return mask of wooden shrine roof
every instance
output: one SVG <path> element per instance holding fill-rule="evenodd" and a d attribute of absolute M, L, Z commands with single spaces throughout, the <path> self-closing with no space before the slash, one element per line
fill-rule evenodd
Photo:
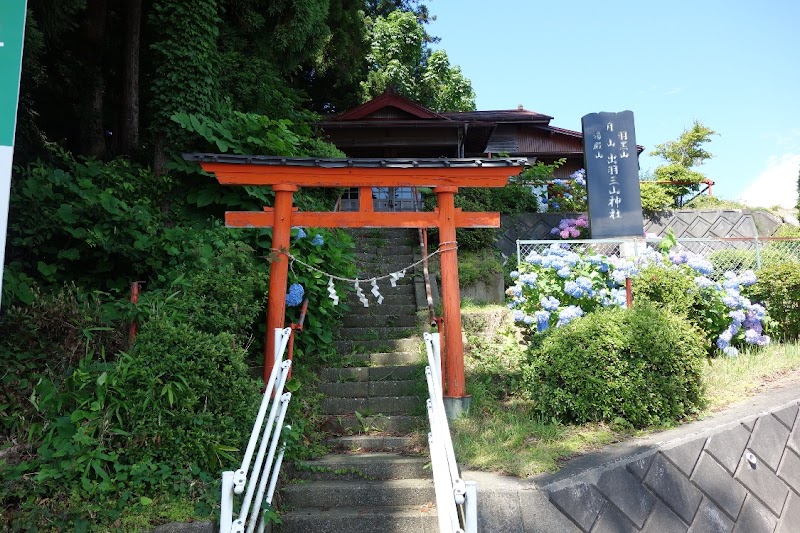
<path fill-rule="evenodd" d="M 243 155 L 207 153 L 187 153 L 182 155 L 184 160 L 202 163 L 215 163 L 296 167 L 337 168 L 387 168 L 400 169 L 423 168 L 443 168 L 520 167 L 528 164 L 528 159 L 523 157 L 517 158 L 325 158 Z"/>

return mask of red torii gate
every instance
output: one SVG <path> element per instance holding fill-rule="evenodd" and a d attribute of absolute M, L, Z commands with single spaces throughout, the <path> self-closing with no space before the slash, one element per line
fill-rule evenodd
<path fill-rule="evenodd" d="M 460 187 L 501 187 L 527 163 L 527 159 L 328 159 L 210 154 L 184 154 L 184 159 L 199 162 L 204 171 L 214 174 L 222 185 L 270 186 L 275 193 L 274 207 L 264 207 L 264 212 L 225 212 L 226 227 L 273 227 L 272 249 L 289 251 L 291 227 L 298 226 L 337 228 L 397 227 L 414 228 L 438 227 L 440 242 L 456 242 L 456 227 L 500 227 L 500 214 L 496 212 L 464 212 L 454 207 L 454 196 Z M 449 247 L 441 252 L 442 297 L 444 318 L 444 389 L 446 398 L 458 400 L 466 397 L 461 330 L 460 298 L 456 247 Z M 358 212 L 300 212 L 292 209 L 293 195 L 300 187 L 315 187 L 358 188 L 360 201 Z M 432 188 L 437 197 L 438 208 L 433 212 L 374 212 L 372 200 L 372 187 L 421 187 Z M 286 287 L 288 279 L 288 259 L 278 256 L 270 266 L 265 359 L 265 377 L 272 370 L 274 350 L 274 329 L 284 327 Z"/>

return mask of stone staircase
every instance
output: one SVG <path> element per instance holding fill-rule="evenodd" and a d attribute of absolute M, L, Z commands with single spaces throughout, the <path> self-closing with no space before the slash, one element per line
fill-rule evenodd
<path fill-rule="evenodd" d="M 281 532 L 303 532 L 418 533 L 438 531 L 431 472 L 428 468 L 427 443 L 418 437 L 428 424 L 424 412 L 424 400 L 427 396 L 423 368 L 424 355 L 417 316 L 417 291 L 413 269 L 409 269 L 393 289 L 387 279 L 378 283 L 384 302 L 378 306 L 368 284 L 361 286 L 371 303 L 366 309 L 352 293 L 349 298 L 350 313 L 346 316 L 336 344 L 345 365 L 322 370 L 323 412 L 328 416 L 325 427 L 331 434 L 332 453 L 318 460 L 305 462 L 284 485 L 281 504 Z M 413 263 L 420 254 L 416 230 L 354 230 L 353 235 L 357 248 L 357 264 L 360 278 L 395 272 Z"/>

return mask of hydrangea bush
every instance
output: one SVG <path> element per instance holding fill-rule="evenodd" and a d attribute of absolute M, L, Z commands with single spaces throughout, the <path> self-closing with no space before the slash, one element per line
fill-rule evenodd
<path fill-rule="evenodd" d="M 553 179 L 548 182 L 548 192 L 547 205 L 548 211 L 554 212 L 587 211 L 587 202 L 586 173 L 583 168 L 570 175 L 570 179 Z"/>
<path fill-rule="evenodd" d="M 580 254 L 569 250 L 567 245 L 554 243 L 540 254 L 535 252 L 528 255 L 519 270 L 511 273 L 514 285 L 507 290 L 514 319 L 532 333 L 543 334 L 553 327 L 559 328 L 582 316 L 599 308 L 626 305 L 625 280 L 629 278 L 637 279 L 641 272 L 649 267 L 656 266 L 692 280 L 689 286 L 695 291 L 694 308 L 685 312 L 695 314 L 693 322 L 702 328 L 716 347 L 728 356 L 738 356 L 738 350 L 734 345 L 745 343 L 762 346 L 769 343 L 769 337 L 763 334 L 763 321 L 767 312 L 763 306 L 752 302 L 741 294 L 741 289 L 756 282 L 755 274 L 750 270 L 742 273 L 726 272 L 720 281 L 715 281 L 710 277 L 715 267 L 701 256 L 685 251 L 674 251 L 667 254 L 660 253 L 649 247 L 635 259 L 593 254 Z M 657 291 L 650 291 L 646 299 L 658 301 Z"/>
<path fill-rule="evenodd" d="M 550 233 L 558 238 L 565 239 L 579 239 L 588 237 L 588 222 L 587 215 L 584 214 L 575 219 L 569 218 L 562 219 L 557 227 L 553 228 Z"/>

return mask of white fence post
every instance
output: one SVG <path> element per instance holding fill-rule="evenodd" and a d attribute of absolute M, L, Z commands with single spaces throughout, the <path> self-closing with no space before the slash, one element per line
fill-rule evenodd
<path fill-rule="evenodd" d="M 240 468 L 236 472 L 228 471 L 222 473 L 222 498 L 220 516 L 220 533 L 244 533 L 246 523 L 250 533 L 258 526 L 260 532 L 265 529 L 264 515 L 261 511 L 262 501 L 267 490 L 267 502 L 271 503 L 283 457 L 284 446 L 282 445 L 276 459 L 275 454 L 281 438 L 281 432 L 291 393 L 282 393 L 291 367 L 291 360 L 282 361 L 291 333 L 291 328 L 276 328 L 274 332 L 275 338 L 275 363 L 268 379 L 262 400 Z M 237 520 L 233 520 L 234 495 L 245 493 Z M 260 437 L 261 441 L 253 462 L 253 456 Z"/>
<path fill-rule="evenodd" d="M 427 410 L 431 428 L 429 435 L 429 444 L 436 496 L 440 533 L 464 533 L 465 529 L 477 533 L 477 511 L 470 513 L 469 506 L 474 505 L 477 492 L 476 484 L 472 481 L 473 502 L 468 502 L 468 487 L 460 476 L 455 458 L 451 436 L 443 403 L 440 364 L 440 343 L 439 334 L 424 333 L 424 338 L 429 364 L 425 370 L 430 398 L 426 402 Z M 464 529 L 462 529 L 459 517 L 459 508 L 464 508 Z M 470 524 L 469 519 L 474 519 L 474 523 Z"/>

